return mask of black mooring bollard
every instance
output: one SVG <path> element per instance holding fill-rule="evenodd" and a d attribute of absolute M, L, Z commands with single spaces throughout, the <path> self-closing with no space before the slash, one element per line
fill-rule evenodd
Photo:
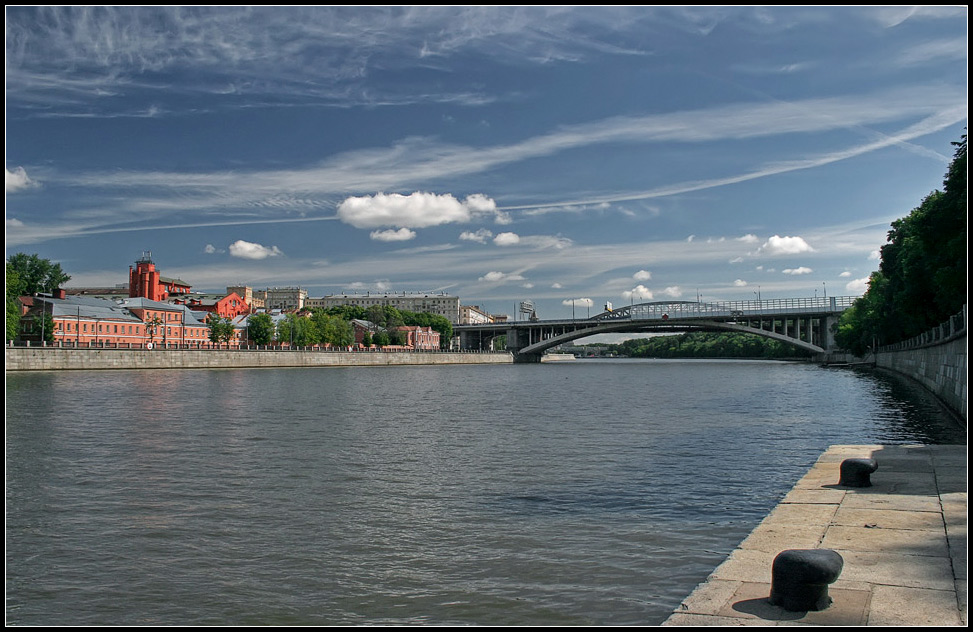
<path fill-rule="evenodd" d="M 843 558 L 836 552 L 829 549 L 794 549 L 780 552 L 774 560 L 772 568 L 772 583 L 769 602 L 786 610 L 796 612 L 825 610 L 832 602 L 828 590 L 828 585 L 836 581 L 843 567 Z"/>
<path fill-rule="evenodd" d="M 840 466 L 840 473 L 839 486 L 856 487 L 869 487 L 872 485 L 870 481 L 870 474 L 876 471 L 878 467 L 877 463 L 874 459 L 866 458 L 845 459 Z"/>

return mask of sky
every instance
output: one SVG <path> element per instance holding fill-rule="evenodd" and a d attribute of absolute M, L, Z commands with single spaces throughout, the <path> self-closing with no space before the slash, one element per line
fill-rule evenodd
<path fill-rule="evenodd" d="M 228 286 L 303 287 L 312 298 L 336 293 L 443 292 L 493 313 L 515 315 L 519 301 L 532 300 L 541 319 L 597 314 L 605 305 L 674 300 L 724 301 L 861 295 L 891 226 L 941 185 L 967 121 L 968 11 L 964 6 L 892 7 L 6 7 L 6 253 L 27 252 L 61 263 L 73 287 L 125 284 L 130 266 L 147 251 L 163 275 L 188 281 L 197 291 L 222 291 Z"/>

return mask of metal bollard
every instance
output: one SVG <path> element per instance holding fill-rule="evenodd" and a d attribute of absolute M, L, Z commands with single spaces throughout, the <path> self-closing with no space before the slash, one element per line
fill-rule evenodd
<path fill-rule="evenodd" d="M 826 609 L 833 601 L 828 593 L 828 585 L 836 581 L 843 567 L 843 558 L 835 551 L 828 549 L 793 549 L 784 551 L 777 555 L 773 563 L 770 603 L 792 612 L 817 611 Z"/>
<path fill-rule="evenodd" d="M 870 479 L 870 474 L 876 471 L 878 467 L 877 463 L 874 459 L 866 458 L 845 459 L 840 466 L 840 477 L 838 485 L 841 486 L 862 488 L 872 486 Z"/>

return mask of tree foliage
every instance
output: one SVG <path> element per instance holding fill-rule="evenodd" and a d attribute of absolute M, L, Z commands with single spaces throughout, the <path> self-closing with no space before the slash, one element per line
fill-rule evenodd
<path fill-rule="evenodd" d="M 952 143 L 958 148 L 944 180 L 944 191 L 932 191 L 907 217 L 894 221 L 888 234 L 888 242 L 882 247 L 880 268 L 871 275 L 868 291 L 843 313 L 836 330 L 836 342 L 842 347 L 860 356 L 874 345 L 890 344 L 914 337 L 943 322 L 961 310 L 966 301 L 967 275 L 966 235 L 967 195 L 967 139 L 964 133 L 960 142 Z"/>
<path fill-rule="evenodd" d="M 229 342 L 233 337 L 235 330 L 231 319 L 226 318 L 222 318 L 212 312 L 207 316 L 206 323 L 209 329 L 208 337 L 211 342 L 219 344 Z"/>
<path fill-rule="evenodd" d="M 21 312 L 21 307 L 18 298 L 24 294 L 24 284 L 17 270 L 8 262 L 6 265 L 5 287 L 6 291 L 6 341 L 14 340 L 17 336 L 19 331 Z"/>
<path fill-rule="evenodd" d="M 678 335 L 657 336 L 643 339 L 631 339 L 616 345 L 609 345 L 609 351 L 623 356 L 653 358 L 754 358 L 777 359 L 800 357 L 806 357 L 810 355 L 807 351 L 779 341 L 753 334 L 729 332 L 717 333 L 691 332 Z"/>
<path fill-rule="evenodd" d="M 268 345 L 273 341 L 275 329 L 273 320 L 266 312 L 249 316 L 247 327 L 247 335 L 250 342 L 257 345 Z"/>
<path fill-rule="evenodd" d="M 22 284 L 21 292 L 25 295 L 31 295 L 41 292 L 52 292 L 72 278 L 64 272 L 59 264 L 52 263 L 50 260 L 41 258 L 36 254 L 17 253 L 9 257 L 7 262 L 8 274 L 11 268 L 17 273 Z"/>

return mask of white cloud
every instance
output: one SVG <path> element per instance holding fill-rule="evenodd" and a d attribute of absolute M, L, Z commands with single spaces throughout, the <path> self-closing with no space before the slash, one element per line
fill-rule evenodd
<path fill-rule="evenodd" d="M 349 197 L 338 205 L 337 214 L 340 220 L 357 228 L 401 227 L 406 228 L 422 228 L 451 223 L 469 222 L 474 214 L 495 211 L 496 207 L 492 200 L 481 194 L 470 195 L 462 203 L 450 194 L 439 194 L 420 192 L 415 192 L 409 195 L 379 193 L 372 196 Z"/>
<path fill-rule="evenodd" d="M 653 298 L 653 293 L 643 285 L 640 284 L 631 290 L 622 292 L 622 297 L 626 299 L 635 299 L 648 300 Z"/>
<path fill-rule="evenodd" d="M 204 248 L 204 252 L 207 254 L 225 253 L 226 251 L 222 249 L 217 248 L 211 244 L 207 244 Z"/>
<path fill-rule="evenodd" d="M 645 281 L 651 279 L 651 272 L 644 270 L 640 270 L 633 275 L 633 279 L 637 281 Z"/>
<path fill-rule="evenodd" d="M 734 258 L 729 260 L 728 263 L 733 264 L 740 263 L 744 261 L 744 257 L 736 257 Z"/>
<path fill-rule="evenodd" d="M 12 193 L 38 185 L 28 177 L 26 170 L 22 167 L 17 167 L 12 171 L 5 169 L 5 193 Z"/>
<path fill-rule="evenodd" d="M 751 234 L 747 234 L 743 236 L 736 239 L 745 243 L 757 243 L 760 239 L 755 235 Z"/>
<path fill-rule="evenodd" d="M 736 279 L 732 284 L 736 287 L 744 287 L 748 285 L 746 281 L 741 279 Z"/>
<path fill-rule="evenodd" d="M 814 271 L 810 268 L 802 266 L 797 268 L 790 268 L 782 270 L 782 274 L 793 275 L 800 275 L 809 274 Z"/>
<path fill-rule="evenodd" d="M 509 232 L 504 232 L 498 234 L 493 240 L 496 245 L 501 246 L 507 246 L 519 244 L 521 240 L 519 236 L 515 233 Z"/>
<path fill-rule="evenodd" d="M 277 246 L 267 247 L 256 243 L 248 242 L 243 240 L 239 240 L 229 245 L 229 251 L 230 255 L 235 257 L 254 260 L 261 260 L 266 258 L 283 254 Z"/>
<path fill-rule="evenodd" d="M 492 271 L 478 278 L 479 281 L 483 282 L 502 283 L 513 281 L 521 281 L 525 280 L 522 275 L 515 273 L 505 273 L 497 271 Z"/>
<path fill-rule="evenodd" d="M 478 243 L 485 244 L 487 240 L 491 238 L 493 235 L 492 231 L 485 229 L 479 229 L 476 231 L 465 231 L 459 235 L 459 239 L 467 241 L 473 241 Z"/>
<path fill-rule="evenodd" d="M 876 261 L 881 259 L 881 254 L 879 250 L 874 250 L 869 253 L 868 260 L 872 261 Z"/>
<path fill-rule="evenodd" d="M 562 305 L 569 306 L 573 305 L 579 307 L 591 307 L 594 305 L 594 301 L 589 298 L 577 298 L 575 299 L 567 299 L 562 301 Z"/>
<path fill-rule="evenodd" d="M 687 243 L 691 243 L 694 240 L 695 236 L 696 235 L 691 235 L 686 238 Z"/>
<path fill-rule="evenodd" d="M 845 288 L 850 292 L 858 294 L 862 294 L 868 289 L 869 283 L 869 277 L 854 280 L 846 284 Z"/>
<path fill-rule="evenodd" d="M 802 238 L 798 236 L 783 236 L 774 235 L 770 238 L 758 249 L 758 253 L 765 253 L 769 255 L 788 255 L 814 251 L 810 245 Z"/>
<path fill-rule="evenodd" d="M 838 275 L 841 278 L 850 277 L 852 273 L 849 271 L 844 271 Z"/>
<path fill-rule="evenodd" d="M 374 231 L 370 233 L 370 238 L 373 240 L 386 242 L 407 241 L 416 238 L 416 232 L 406 228 L 401 228 L 397 230 L 390 229 L 381 231 Z"/>
<path fill-rule="evenodd" d="M 682 290 L 677 286 L 670 286 L 665 288 L 662 292 L 662 294 L 668 297 L 673 298 L 677 298 L 682 296 Z"/>
<path fill-rule="evenodd" d="M 561 289 L 563 288 L 562 284 L 556 282 L 551 285 L 552 290 L 553 289 Z"/>

